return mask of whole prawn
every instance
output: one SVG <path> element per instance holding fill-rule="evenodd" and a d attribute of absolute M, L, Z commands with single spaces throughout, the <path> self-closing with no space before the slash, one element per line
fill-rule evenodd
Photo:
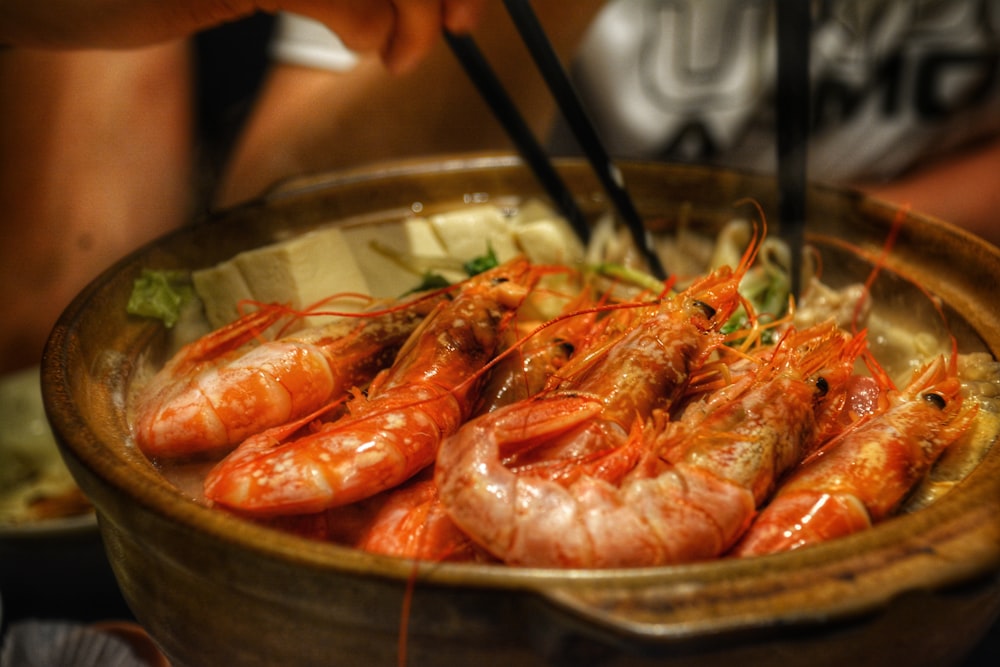
<path fill-rule="evenodd" d="M 755 509 L 770 496 L 783 473 L 797 464 L 817 447 L 827 428 L 823 421 L 834 418 L 836 412 L 829 406 L 841 404 L 844 400 L 855 361 L 864 350 L 864 333 L 850 337 L 831 320 L 802 330 L 788 329 L 776 345 L 757 353 L 757 366 L 750 371 L 744 371 L 739 380 L 689 405 L 677 420 L 659 428 L 653 437 L 653 447 L 659 457 L 673 465 L 694 466 L 713 475 L 733 482 L 750 493 Z"/>
<path fill-rule="evenodd" d="M 526 334 L 516 339 L 519 329 L 511 329 L 511 340 L 485 382 L 474 414 L 481 414 L 535 395 L 555 380 L 572 358 L 605 338 L 614 317 L 600 317 L 608 313 L 602 309 L 603 301 L 594 299 L 590 290 L 585 287 L 580 294 L 570 300 L 556 317 L 540 323 L 536 321 L 519 330 L 529 329 Z"/>
<path fill-rule="evenodd" d="M 671 472 L 664 473 L 660 460 L 642 447 L 643 422 L 655 411 L 666 411 L 683 392 L 689 377 L 725 339 L 719 330 L 742 301 L 738 292 L 739 281 L 751 262 L 757 246 L 750 247 L 736 270 L 724 266 L 659 306 L 649 308 L 635 326 L 606 345 L 599 360 L 587 360 L 581 371 L 542 395 L 501 408 L 470 421 L 441 445 L 434 475 L 443 504 L 457 525 L 488 551 L 508 564 L 573 567 L 601 567 L 654 564 L 678 559 L 677 550 L 657 533 L 668 528 L 659 525 L 646 510 L 650 504 L 660 504 L 664 510 L 695 507 L 679 496 L 685 488 L 694 496 L 725 485 L 707 483 L 707 478 L 684 480 Z M 610 483 L 601 475 L 584 473 L 561 479 L 517 473 L 503 465 L 503 460 L 519 451 L 566 441 L 579 444 L 580 452 L 611 452 L 604 460 L 623 459 L 626 472 L 619 486 Z M 696 542 L 706 530 L 692 531 L 689 541 Z M 671 502 L 658 502 L 660 497 L 672 497 Z"/>
<path fill-rule="evenodd" d="M 253 518 L 258 523 L 279 530 L 311 539 L 336 543 L 373 553 L 403 558 L 435 561 L 493 561 L 492 557 L 485 553 L 452 522 L 440 503 L 430 466 L 399 485 L 358 502 L 310 514 L 296 514 Z"/>
<path fill-rule="evenodd" d="M 492 561 L 491 557 L 480 549 L 468 536 L 455 525 L 442 506 L 433 477 L 433 470 L 429 467 L 402 485 L 387 492 L 360 533 L 352 543 L 353 547 L 369 552 L 399 557 L 436 561 Z"/>
<path fill-rule="evenodd" d="M 367 384 L 377 372 L 388 365 L 402 344 L 437 300 L 431 296 L 393 305 L 382 310 L 336 320 L 328 325 L 302 330 L 281 338 L 252 345 L 256 337 L 287 314 L 275 306 L 251 312 L 240 319 L 183 347 L 137 395 L 134 436 L 141 451 L 152 457 L 177 457 L 228 450 L 252 435 L 311 413 L 357 386 Z"/>
<path fill-rule="evenodd" d="M 484 550 L 453 522 L 440 499 L 432 468 L 428 467 L 403 484 L 361 504 L 367 516 L 361 526 L 352 526 L 354 531 L 348 542 L 354 547 L 370 552 L 399 557 L 439 561 L 462 561 L 495 562 L 495 558 Z M 629 455 L 614 451 L 597 451 L 590 454 L 549 459 L 524 465 L 506 461 L 517 474 L 528 474 L 565 483 L 586 474 L 614 483 L 635 464 Z M 328 524 L 339 523 L 344 519 L 333 514 L 342 508 L 334 508 L 327 519 Z"/>
<path fill-rule="evenodd" d="M 430 466 L 399 486 L 349 506 L 332 508 L 318 516 L 301 515 L 277 517 L 268 520 L 269 525 L 314 538 L 338 542 L 369 552 L 405 558 L 439 561 L 495 561 L 454 524 L 442 506 Z M 488 412 L 539 392 L 578 350 L 582 351 L 607 328 L 609 317 L 597 322 L 601 312 L 586 290 L 565 305 L 560 315 L 544 322 L 532 321 L 509 327 L 501 336 L 512 339 L 490 369 L 476 405 L 476 412 Z M 538 465 L 516 461 L 505 462 L 519 471 L 556 476 L 577 473 L 593 463 L 574 457 L 561 460 L 548 456 Z"/>
<path fill-rule="evenodd" d="M 748 556 L 792 550 L 862 530 L 890 516 L 945 449 L 970 427 L 975 408 L 963 408 L 960 381 L 943 357 L 938 357 L 916 371 L 904 390 L 887 392 L 888 407 L 857 422 L 817 452 L 783 484 L 733 551 L 733 556 Z"/>
<path fill-rule="evenodd" d="M 266 515 L 309 513 L 351 503 L 399 484 L 432 462 L 441 439 L 455 431 L 471 412 L 483 374 L 479 372 L 496 354 L 501 331 L 523 300 L 536 273 L 525 259 L 517 259 L 463 282 L 452 300 L 438 305 L 404 345 L 392 366 L 374 380 L 367 396 L 358 395 L 347 404 L 348 415 L 322 425 L 314 432 L 287 441 L 281 428 L 249 438 L 208 473 L 204 487 L 206 497 L 217 504 L 249 514 Z"/>

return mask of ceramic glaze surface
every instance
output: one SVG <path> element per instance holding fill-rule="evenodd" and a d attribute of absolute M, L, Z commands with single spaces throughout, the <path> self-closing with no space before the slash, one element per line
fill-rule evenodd
<path fill-rule="evenodd" d="M 869 531 L 814 548 L 768 557 L 636 570 L 559 571 L 462 564 L 410 563 L 281 534 L 193 503 L 166 482 L 133 445 L 122 402 L 136 368 L 163 347 L 164 334 L 156 325 L 127 316 L 124 306 L 133 280 L 144 267 L 192 269 L 209 266 L 243 250 L 335 220 L 373 220 L 406 214 L 414 204 L 448 207 L 478 196 L 494 201 L 540 194 L 536 183 L 515 157 L 489 155 L 402 163 L 301 181 L 262 200 L 161 239 L 119 262 L 90 285 L 63 314 L 48 344 L 42 370 L 47 411 L 72 474 L 96 507 L 105 545 L 122 590 L 133 611 L 176 666 L 259 665 L 397 664 L 402 612 L 409 582 L 415 579 L 405 640 L 409 665 L 734 665 L 949 664 L 960 660 L 1000 612 L 1000 451 L 994 445 L 961 483 L 930 506 Z M 960 344 L 1000 353 L 1000 314 L 995 307 L 1000 251 L 948 225 L 910 213 L 886 264 L 943 301 Z M 773 182 L 743 174 L 658 164 L 623 164 L 623 171 L 639 210 L 653 227 L 670 227 L 678 218 L 709 228 L 732 215 L 735 201 L 752 196 L 773 211 Z M 859 195 L 817 185 L 809 192 L 813 239 L 829 236 L 877 254 L 899 211 Z M 583 163 L 569 161 L 559 166 L 589 212 L 601 211 L 600 187 Z M 828 271 L 855 280 L 869 268 L 844 262 Z"/>

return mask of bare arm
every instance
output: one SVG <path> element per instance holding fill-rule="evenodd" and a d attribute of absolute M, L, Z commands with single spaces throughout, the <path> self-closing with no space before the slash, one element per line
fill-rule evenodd
<path fill-rule="evenodd" d="M 914 210 L 934 216 L 977 234 L 996 245 L 1000 245 L 1000 137 L 995 137 L 954 155 L 929 164 L 901 178 L 884 184 L 865 183 L 859 184 L 860 188 L 884 200 L 902 205 L 908 205 Z"/>

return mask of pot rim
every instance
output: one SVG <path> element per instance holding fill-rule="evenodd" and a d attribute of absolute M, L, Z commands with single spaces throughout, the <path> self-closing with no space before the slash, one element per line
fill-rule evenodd
<path fill-rule="evenodd" d="M 418 562 L 363 552 L 281 533 L 282 539 L 275 541 L 276 530 L 249 523 L 186 499 L 148 463 L 136 473 L 137 458 L 106 447 L 87 423 L 75 400 L 72 380 L 66 372 L 80 348 L 79 325 L 119 270 L 142 259 L 159 242 L 192 233 L 190 228 L 179 230 L 140 249 L 105 271 L 79 294 L 62 314 L 48 341 L 42 365 L 44 403 L 64 456 L 89 496 L 91 492 L 99 515 L 106 511 L 98 486 L 109 486 L 152 514 L 260 555 L 315 570 L 331 569 L 364 577 L 376 577 L 406 582 L 415 577 L 421 585 L 520 590 L 536 594 L 568 613 L 619 633 L 663 640 L 694 634 L 742 631 L 766 625 L 809 624 L 854 617 L 876 611 L 899 596 L 917 590 L 938 590 L 997 574 L 1000 569 L 1000 506 L 1000 449 L 993 446 L 967 480 L 925 509 L 890 520 L 874 529 L 807 549 L 762 557 L 649 568 L 590 570 L 519 568 L 502 565 Z M 523 170 L 521 159 L 509 154 L 479 154 L 392 162 L 302 179 L 283 185 L 258 201 L 238 207 L 279 207 L 297 199 L 350 184 L 478 170 Z M 1000 253 L 984 241 L 944 223 L 911 213 L 915 226 L 954 236 L 1000 267 Z M 686 165 L 681 168 L 706 174 L 741 174 L 724 170 Z M 844 192 L 828 185 L 812 184 L 813 191 Z M 225 219 L 234 209 L 213 214 L 213 220 Z M 869 199 L 865 206 L 894 208 Z M 580 162 L 568 159 L 558 161 L 564 168 Z M 765 619 L 756 612 L 769 609 Z M 620 164 L 626 172 L 633 163 Z"/>

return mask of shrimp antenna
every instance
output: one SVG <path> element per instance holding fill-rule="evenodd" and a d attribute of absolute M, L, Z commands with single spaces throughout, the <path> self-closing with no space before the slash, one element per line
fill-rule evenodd
<path fill-rule="evenodd" d="M 749 205 L 757 211 L 759 222 L 755 221 L 751 223 L 753 227 L 753 233 L 746 252 L 742 258 L 739 267 L 737 267 L 737 273 L 744 272 L 753 264 L 767 235 L 767 225 L 766 216 L 762 206 L 756 199 L 750 198 L 745 198 L 738 200 L 735 204 L 736 206 L 745 205 Z"/>

